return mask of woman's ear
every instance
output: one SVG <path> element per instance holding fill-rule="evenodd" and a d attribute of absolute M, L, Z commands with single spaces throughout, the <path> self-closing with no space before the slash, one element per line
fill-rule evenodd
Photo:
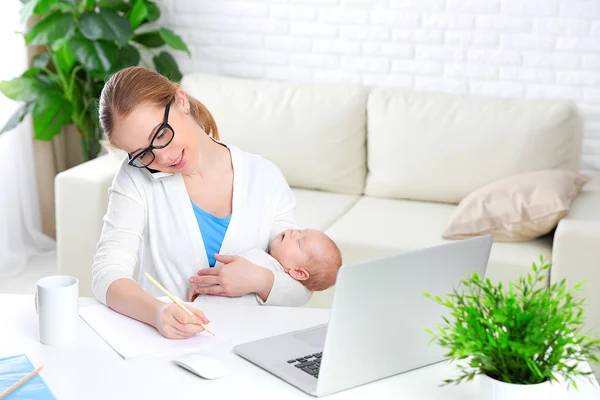
<path fill-rule="evenodd" d="M 175 94 L 175 98 L 174 102 L 185 114 L 189 114 L 190 112 L 190 104 L 186 94 L 180 87 L 176 92 Z"/>
<path fill-rule="evenodd" d="M 306 269 L 302 268 L 296 268 L 294 269 L 290 269 L 289 271 L 289 275 L 295 279 L 301 281 L 307 280 L 310 276 L 309 272 Z"/>

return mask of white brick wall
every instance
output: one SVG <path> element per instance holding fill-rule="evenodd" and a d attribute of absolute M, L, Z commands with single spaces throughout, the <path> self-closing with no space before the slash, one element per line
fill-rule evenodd
<path fill-rule="evenodd" d="M 220 74 L 295 81 L 350 82 L 370 85 L 410 87 L 420 90 L 482 94 L 502 97 L 545 98 L 565 98 L 575 100 L 580 107 L 585 120 L 584 145 L 581 169 L 600 171 L 600 0 L 246 0 L 161 0 L 163 12 L 162 22 L 184 37 L 192 52 L 192 57 L 176 51 L 182 72 L 200 71 Z"/>

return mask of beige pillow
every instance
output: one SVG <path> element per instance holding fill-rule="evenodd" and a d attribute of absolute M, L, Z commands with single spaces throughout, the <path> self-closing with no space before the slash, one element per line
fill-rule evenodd
<path fill-rule="evenodd" d="M 589 180 L 586 176 L 566 170 L 544 170 L 513 175 L 490 183 L 472 192 L 462 200 L 452 215 L 449 223 L 442 235 L 445 239 L 459 239 L 488 234 L 492 234 L 496 241 L 523 241 L 530 240 L 549 233 L 567 213 L 573 200 Z"/>

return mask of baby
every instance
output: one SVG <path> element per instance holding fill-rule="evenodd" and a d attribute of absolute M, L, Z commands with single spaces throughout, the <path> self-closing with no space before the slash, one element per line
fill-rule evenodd
<path fill-rule="evenodd" d="M 283 271 L 287 273 L 293 278 L 299 281 L 310 291 L 322 291 L 334 285 L 337 277 L 337 273 L 342 263 L 341 254 L 337 245 L 326 235 L 318 230 L 310 229 L 297 230 L 289 229 L 278 235 L 270 244 L 270 254 L 259 248 L 254 248 L 240 255 L 255 264 L 269 269 L 273 271 Z M 197 298 L 201 301 L 206 301 L 222 303 L 249 304 L 259 304 L 256 294 L 250 294 L 245 296 L 234 298 L 215 296 L 202 295 Z M 188 302 L 195 297 L 194 293 L 188 293 Z M 194 288 L 189 290 L 193 292 Z"/>

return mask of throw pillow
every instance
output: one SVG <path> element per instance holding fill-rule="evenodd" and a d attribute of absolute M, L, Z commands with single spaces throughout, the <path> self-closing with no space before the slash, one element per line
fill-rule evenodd
<path fill-rule="evenodd" d="M 565 170 L 542 170 L 514 175 L 490 183 L 472 192 L 461 201 L 451 217 L 450 221 L 442 235 L 445 239 L 459 239 L 488 234 L 492 234 L 496 241 L 526 241 L 542 236 L 552 231 L 560 219 L 566 215 L 573 200 L 589 180 L 585 175 Z"/>

